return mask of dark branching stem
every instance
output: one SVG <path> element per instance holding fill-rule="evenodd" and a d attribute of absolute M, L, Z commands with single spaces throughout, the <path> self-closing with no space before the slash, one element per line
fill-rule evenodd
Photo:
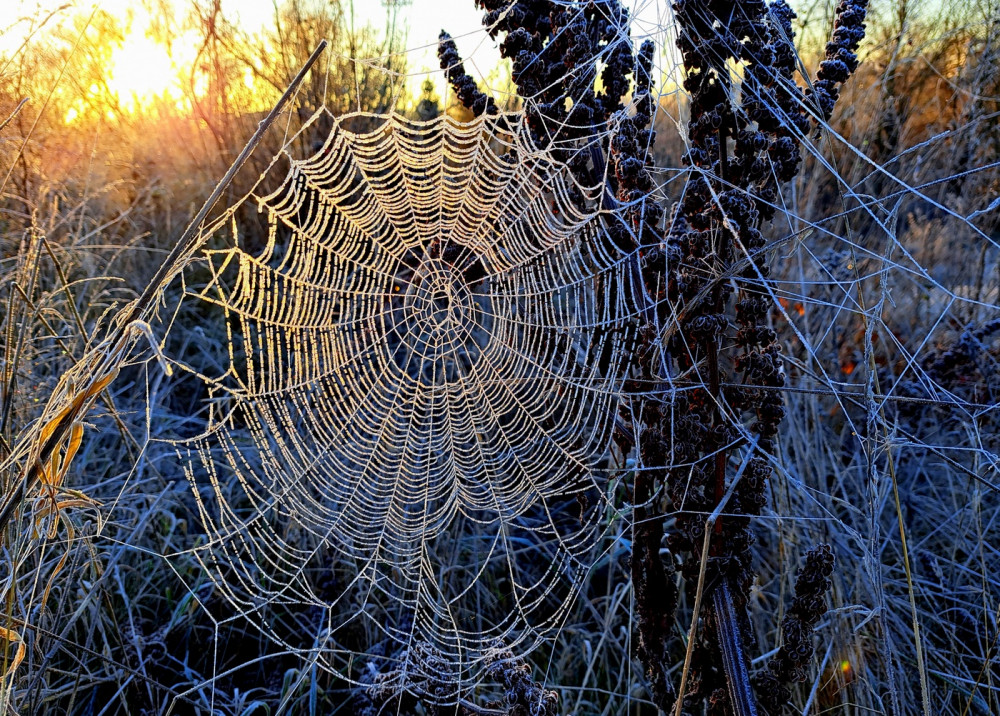
<path fill-rule="evenodd" d="M 675 208 L 668 237 L 669 260 L 674 261 L 672 301 L 684 317 L 671 345 L 673 358 L 683 372 L 707 369 L 707 391 L 692 390 L 683 409 L 696 417 L 671 426 L 675 440 L 689 445 L 679 462 L 709 464 L 693 477 L 673 473 L 667 484 L 676 508 L 712 510 L 727 489 L 728 451 L 748 430 L 758 436 L 758 452 L 747 464 L 727 518 L 716 522 L 714 537 L 706 555 L 697 540 L 696 515 L 678 517 L 674 546 L 689 555 L 684 568 L 689 587 L 699 565 L 703 568 L 707 559 L 713 593 L 702 619 L 702 651 L 710 656 L 716 648 L 720 664 L 702 663 L 696 690 L 685 698 L 709 700 L 712 713 L 754 713 L 754 696 L 749 687 L 745 647 L 751 645 L 747 607 L 751 554 L 750 518 L 760 512 L 771 471 L 767 455 L 773 453 L 784 410 L 779 390 L 784 381 L 775 333 L 766 325 L 770 308 L 765 283 L 769 276 L 767 241 L 760 230 L 773 216 L 780 185 L 795 177 L 801 164 L 799 143 L 809 130 L 808 102 L 818 105 L 820 119 L 829 119 L 839 84 L 857 67 L 855 52 L 861 39 L 866 2 L 840 2 L 834 36 L 809 97 L 796 84 L 791 10 L 783 0 L 771 3 L 760 0 L 679 0 L 673 5 L 680 29 L 678 40 L 687 76 L 684 84 L 691 97 L 687 162 L 694 171 L 685 195 Z M 744 257 L 749 261 L 738 273 L 736 301 L 730 301 L 730 283 L 723 280 Z M 740 94 L 734 98 L 729 74 L 734 67 L 743 67 Z M 738 431 L 722 413 L 753 416 Z M 688 308 L 708 286 L 710 297 L 701 307 Z M 735 345 L 735 356 L 724 363 L 721 358 L 727 345 Z M 739 381 L 724 375 L 723 364 L 740 374 Z M 719 672 L 725 673 L 725 696 L 721 695 Z M 787 670 L 778 669 L 773 678 L 788 677 Z M 765 706 L 770 713 L 778 702 L 772 699 Z"/>

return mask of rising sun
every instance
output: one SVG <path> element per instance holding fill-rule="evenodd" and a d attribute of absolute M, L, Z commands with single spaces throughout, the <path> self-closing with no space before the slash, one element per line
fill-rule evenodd
<path fill-rule="evenodd" d="M 132 112 L 153 98 L 162 97 L 178 100 L 182 96 L 179 81 L 180 68 L 165 46 L 138 32 L 132 32 L 126 38 L 122 45 L 112 53 L 108 82 L 108 89 L 116 96 L 123 107 Z"/>
<path fill-rule="evenodd" d="M 135 115 L 155 102 L 163 102 L 180 110 L 190 105 L 184 82 L 190 76 L 197 40 L 186 36 L 176 39 L 169 47 L 148 33 L 149 22 L 138 21 L 133 18 L 128 31 L 122 40 L 112 47 L 102 81 L 93 83 L 88 92 L 69 108 L 64 118 L 67 123 L 72 123 L 85 114 L 93 115 L 95 106 L 105 106 L 100 112 L 110 118 L 117 112 Z M 202 94 L 205 88 L 203 78 L 195 78 L 194 94 Z"/>

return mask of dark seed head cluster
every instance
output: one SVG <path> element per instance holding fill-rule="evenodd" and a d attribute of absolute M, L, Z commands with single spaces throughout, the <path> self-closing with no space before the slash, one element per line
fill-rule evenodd
<path fill-rule="evenodd" d="M 801 145 L 813 128 L 831 117 L 841 86 L 858 67 L 857 49 L 864 36 L 868 0 L 840 0 L 832 36 L 815 79 L 804 89 L 797 83 L 792 10 L 784 0 L 676 0 L 673 6 L 690 105 L 684 160 L 689 176 L 682 195 L 667 212 L 658 201 L 651 148 L 654 140 L 653 44 L 647 41 L 634 53 L 625 10 L 616 2 L 549 2 L 541 0 L 477 0 L 491 37 L 500 38 L 501 55 L 510 59 L 534 145 L 548 149 L 582 179 L 606 173 L 606 205 L 616 210 L 607 230 L 615 247 L 627 255 L 641 296 L 640 325 L 621 423 L 640 426 L 638 436 L 620 428 L 614 438 L 623 452 L 638 455 L 632 493 L 634 520 L 631 564 L 639 653 L 655 704 L 668 712 L 677 696 L 669 675 L 675 641 L 672 627 L 680 580 L 693 595 L 704 563 L 707 590 L 725 581 L 735 603 L 740 652 L 754 645 L 747 612 L 752 575 L 753 519 L 764 507 L 784 412 L 782 390 L 785 380 L 777 337 L 769 322 L 775 305 L 768 263 L 773 249 L 765 231 L 779 208 L 781 187 L 795 178 L 802 167 Z M 769 713 L 778 713 L 789 698 L 788 683 L 802 680 L 812 655 L 812 631 L 823 612 L 834 558 L 826 544 L 810 552 L 797 582 L 795 600 L 783 624 L 781 650 L 754 679 L 760 705 Z M 733 665 L 724 665 L 720 640 L 733 633 L 705 600 L 683 706 L 716 714 L 733 713 Z M 450 78 L 460 98 L 478 114 L 488 105 L 469 87 L 469 77 L 457 73 Z M 705 554 L 706 518 L 728 493 L 727 502 Z M 462 69 L 453 45 L 442 44 L 442 63 Z M 632 103 L 627 112 L 621 103 L 632 85 Z"/>

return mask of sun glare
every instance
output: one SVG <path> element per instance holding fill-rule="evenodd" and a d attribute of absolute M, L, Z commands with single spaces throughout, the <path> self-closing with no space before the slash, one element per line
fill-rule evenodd
<path fill-rule="evenodd" d="M 115 42 L 111 48 L 110 58 L 102 83 L 91 85 L 87 96 L 76 101 L 64 115 L 64 123 L 71 124 L 88 115 L 93 116 L 94 103 L 104 98 L 113 100 L 114 111 L 109 110 L 100 112 L 111 120 L 117 112 L 135 115 L 158 101 L 182 111 L 190 106 L 189 90 L 201 96 L 207 88 L 203 77 L 196 77 L 192 88 L 187 88 L 186 83 L 194 63 L 197 38 L 184 36 L 176 39 L 168 46 L 152 36 L 150 29 L 151 23 L 148 17 L 129 13 L 125 38 Z"/>
<path fill-rule="evenodd" d="M 108 87 L 127 111 L 134 112 L 148 101 L 158 97 L 170 98 L 176 101 L 182 98 L 178 76 L 180 69 L 165 47 L 142 34 L 133 32 L 112 55 Z"/>

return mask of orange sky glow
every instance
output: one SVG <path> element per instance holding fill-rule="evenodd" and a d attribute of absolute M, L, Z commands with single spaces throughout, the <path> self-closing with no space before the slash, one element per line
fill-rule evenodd
<path fill-rule="evenodd" d="M 207 89 L 191 71 L 201 38 L 194 30 L 183 33 L 167 46 L 158 34 L 149 3 L 174 9 L 179 18 L 187 6 L 182 0 L 112 0 L 67 2 L 59 0 L 14 0 L 14 23 L 0 29 L 0 54 L 11 54 L 37 26 L 41 18 L 50 17 L 46 29 L 90 15 L 96 7 L 119 20 L 124 36 L 112 43 L 104 86 L 91 85 L 90 94 L 110 93 L 120 111 L 133 113 L 157 100 L 182 110 L 189 106 L 191 91 L 198 95 Z M 444 27 L 454 36 L 469 72 L 487 86 L 498 78 L 499 51 L 481 27 L 481 13 L 471 0 L 414 0 L 400 4 L 397 17 L 400 28 L 404 30 L 408 72 L 407 88 L 411 97 L 419 96 L 421 84 L 430 75 L 441 98 L 447 97 L 448 89 L 437 65 L 436 50 L 438 32 Z M 273 22 L 274 6 L 272 0 L 222 0 L 223 15 L 251 34 Z M 666 0 L 635 0 L 623 3 L 632 9 L 634 38 L 660 34 L 665 24 Z M 386 27 L 386 8 L 378 0 L 345 0 L 344 5 L 357 26 Z M 89 102 L 86 96 L 76 99 L 65 113 L 64 120 L 70 124 L 83 115 Z M 253 73 L 248 66 L 242 81 L 253 90 Z"/>

